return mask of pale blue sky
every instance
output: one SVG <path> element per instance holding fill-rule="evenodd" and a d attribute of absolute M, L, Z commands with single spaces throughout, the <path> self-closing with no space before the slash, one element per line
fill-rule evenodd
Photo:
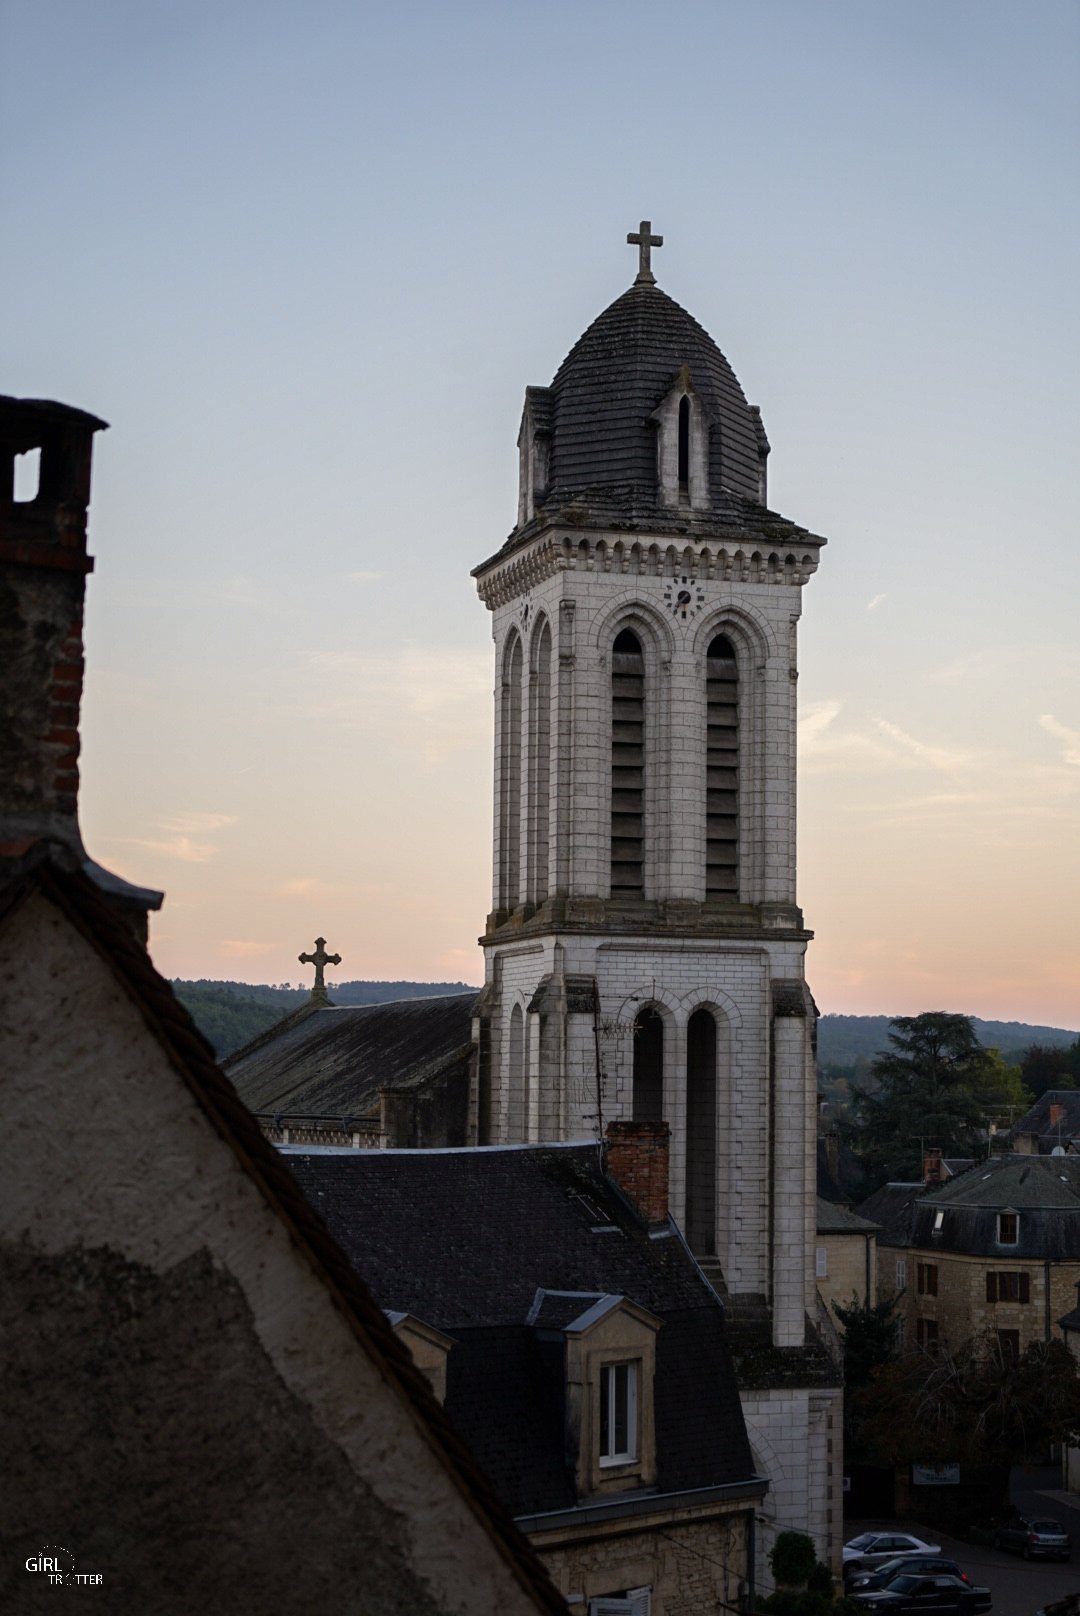
<path fill-rule="evenodd" d="M 831 539 L 802 620 L 802 902 L 817 933 L 809 973 L 825 1009 L 920 1009 L 932 1004 L 1077 1024 L 1080 758 L 1076 456 L 1079 9 L 1072 3 L 929 3 L 397 4 L 0 0 L 0 149 L 7 248 L 0 269 L 8 327 L 2 390 L 63 399 L 104 415 L 93 506 L 83 818 L 95 854 L 170 894 L 154 935 L 155 958 L 170 973 L 296 979 L 295 955 L 321 930 L 345 956 L 344 975 L 479 977 L 476 935 L 488 906 L 490 640 L 468 569 L 500 544 L 514 517 L 517 425 L 524 385 L 545 382 L 581 330 L 633 277 L 625 234 L 646 214 L 667 239 L 655 262 L 661 284 L 709 328 L 765 416 L 772 505 Z"/>

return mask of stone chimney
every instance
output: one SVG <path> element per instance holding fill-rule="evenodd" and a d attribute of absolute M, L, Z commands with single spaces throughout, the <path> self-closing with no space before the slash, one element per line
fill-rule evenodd
<path fill-rule="evenodd" d="M 924 1179 L 925 1184 L 937 1184 L 943 1182 L 945 1176 L 942 1158 L 942 1151 L 935 1147 L 930 1147 L 925 1152 L 923 1165 Z"/>
<path fill-rule="evenodd" d="M 651 1228 L 665 1224 L 668 1217 L 669 1154 L 670 1129 L 667 1123 L 613 1121 L 608 1124 L 606 1132 L 606 1172 Z"/>
<path fill-rule="evenodd" d="M 0 859 L 18 859 L 39 843 L 71 868 L 80 867 L 145 937 L 146 910 L 160 906 L 162 894 L 132 886 L 87 859 L 78 823 L 79 721 L 83 679 L 83 612 L 86 576 L 94 566 L 86 550 L 93 436 L 107 424 L 83 411 L 58 403 L 0 396 L 0 725 Z M 39 455 L 37 489 L 27 499 L 15 499 L 15 457 L 35 452 Z"/>

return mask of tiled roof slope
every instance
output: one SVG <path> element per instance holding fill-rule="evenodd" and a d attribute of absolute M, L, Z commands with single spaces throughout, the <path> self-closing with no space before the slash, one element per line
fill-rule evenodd
<path fill-rule="evenodd" d="M 1039 1097 L 1029 1111 L 1016 1121 L 1011 1130 L 1011 1136 L 1014 1140 L 1021 1135 L 1035 1134 L 1038 1138 L 1040 1150 L 1048 1154 L 1059 1143 L 1065 1145 L 1072 1138 L 1080 1135 L 1080 1090 L 1048 1090 Z M 1051 1123 L 1051 1107 L 1061 1114 Z"/>
<path fill-rule="evenodd" d="M 655 502 L 656 470 L 655 430 L 650 419 L 684 365 L 689 368 L 692 384 L 713 424 L 710 445 L 710 487 L 715 496 L 723 487 L 753 500 L 757 497 L 759 460 L 755 422 L 738 381 L 718 347 L 695 319 L 655 285 L 633 284 L 590 325 L 559 368 L 550 389 L 552 437 L 548 503 L 557 503 L 566 495 L 602 487 L 640 491 Z"/>
<path fill-rule="evenodd" d="M 1080 1260 L 1080 1158 L 1012 1155 L 980 1162 L 957 1177 L 935 1186 L 888 1185 L 863 1202 L 858 1211 L 883 1223 L 880 1243 L 993 1257 L 1051 1261 Z M 1003 1247 L 998 1241 L 997 1213 L 1004 1209 L 1019 1212 L 1018 1242 Z M 935 1228 L 936 1213 L 944 1213 L 940 1228 Z"/>
<path fill-rule="evenodd" d="M 505 1507 L 462 1440 L 350 1261 L 337 1245 L 273 1147 L 267 1141 L 215 1061 L 212 1050 L 149 957 L 85 875 L 56 868 L 44 849 L 34 849 L 16 868 L 0 869 L 0 923 L 38 892 L 57 907 L 106 962 L 215 1131 L 229 1147 L 275 1214 L 280 1218 L 364 1352 L 376 1364 L 389 1386 L 407 1403 L 439 1459 L 473 1509 L 481 1525 L 542 1609 L 555 1613 L 567 1608 L 533 1549 L 509 1519 Z"/>
<path fill-rule="evenodd" d="M 263 1114 L 283 1112 L 358 1117 L 377 1112 L 380 1088 L 414 1085 L 453 1064 L 467 1060 L 471 1044 L 471 1024 L 475 993 L 403 1000 L 359 1007 L 324 1007 L 302 1017 L 289 1017 L 276 1037 L 272 1031 L 225 1063 L 227 1074 L 250 1111 Z"/>
<path fill-rule="evenodd" d="M 892 1182 L 882 1186 L 859 1204 L 857 1209 L 858 1215 L 876 1224 L 879 1230 L 878 1245 L 903 1246 L 909 1245 L 915 1202 L 926 1192 L 923 1182 L 909 1183 Z"/>
<path fill-rule="evenodd" d="M 817 1200 L 817 1233 L 822 1234 L 869 1234 L 877 1231 L 879 1225 L 855 1213 L 844 1206 L 833 1204 L 818 1195 Z"/>
<path fill-rule="evenodd" d="M 456 1338 L 448 1359 L 446 1408 L 517 1516 L 567 1508 L 576 1501 L 565 1452 L 561 1344 L 544 1341 L 528 1323 L 540 1290 L 622 1295 L 660 1317 L 655 1391 L 660 1492 L 750 1482 L 754 1472 L 725 1334 L 722 1307 L 676 1234 L 654 1239 L 606 1179 L 595 1144 L 380 1152 L 290 1149 L 284 1158 L 339 1243 L 351 1255 L 383 1307 L 410 1313 Z"/>

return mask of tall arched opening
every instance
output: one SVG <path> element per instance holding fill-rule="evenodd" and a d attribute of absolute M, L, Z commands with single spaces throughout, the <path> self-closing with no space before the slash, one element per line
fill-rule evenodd
<path fill-rule="evenodd" d="M 638 1122 L 659 1123 L 663 1121 L 663 1075 L 664 1029 L 662 1017 L 653 1007 L 647 1006 L 640 1011 L 635 1019 L 633 1038 L 633 1121 Z"/>
<path fill-rule="evenodd" d="M 686 1237 L 692 1251 L 699 1256 L 716 1255 L 717 1108 L 717 1026 L 713 1014 L 708 1009 L 697 1009 L 690 1018 L 687 1030 L 686 1161 Z"/>

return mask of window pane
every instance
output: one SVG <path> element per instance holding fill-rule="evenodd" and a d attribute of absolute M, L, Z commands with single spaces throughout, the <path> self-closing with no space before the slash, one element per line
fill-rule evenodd
<path fill-rule="evenodd" d="M 628 1386 L 629 1364 L 614 1365 L 614 1452 L 624 1454 L 628 1452 Z"/>
<path fill-rule="evenodd" d="M 600 1456 L 607 1456 L 611 1453 L 610 1438 L 611 1434 L 610 1419 L 611 1371 L 610 1367 L 603 1367 L 601 1371 L 600 1392 Z"/>

